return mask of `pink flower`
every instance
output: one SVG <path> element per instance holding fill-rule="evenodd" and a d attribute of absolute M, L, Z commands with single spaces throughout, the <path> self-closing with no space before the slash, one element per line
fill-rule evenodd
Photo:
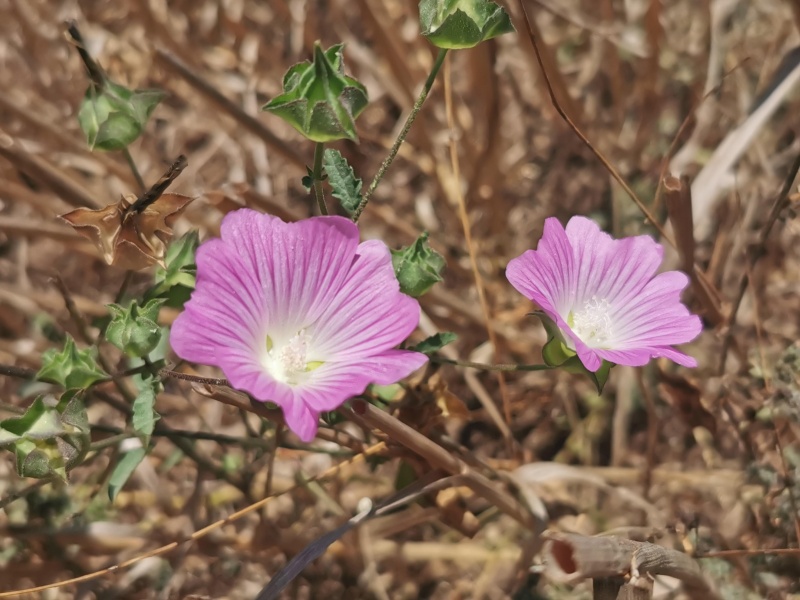
<path fill-rule="evenodd" d="M 388 248 L 380 241 L 359 242 L 358 228 L 349 220 L 336 216 L 315 217 L 291 224 L 246 208 L 228 214 L 222 222 L 221 237 L 204 243 L 197 251 L 197 285 L 189 302 L 173 324 L 170 339 L 174 352 L 187 361 L 220 367 L 233 387 L 246 391 L 258 400 L 274 402 L 282 408 L 287 426 L 306 442 L 316 435 L 319 413 L 335 409 L 352 396 L 362 393 L 369 383 L 393 384 L 426 363 L 426 355 L 394 348 L 416 328 L 421 313 L 417 301 L 400 292 Z"/>
<path fill-rule="evenodd" d="M 547 218 L 537 250 L 529 250 L 509 263 L 506 273 L 508 279 L 519 292 L 535 302 L 559 327 L 569 348 L 576 352 L 581 362 L 588 370 L 596 372 L 604 360 L 617 364 L 639 366 L 646 364 L 651 358 L 666 357 L 683 366 L 696 367 L 696 360 L 674 349 L 671 345 L 689 342 L 700 334 L 702 322 L 680 302 L 680 294 L 690 281 L 684 273 L 674 271 L 655 274 L 662 261 L 663 248 L 649 236 L 638 236 L 615 240 L 589 218 L 574 216 L 565 229 L 556 218 Z"/>

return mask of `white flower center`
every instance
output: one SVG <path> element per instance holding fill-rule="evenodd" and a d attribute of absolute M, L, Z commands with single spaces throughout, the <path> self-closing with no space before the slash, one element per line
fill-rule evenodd
<path fill-rule="evenodd" d="M 610 313 L 611 306 L 607 300 L 594 296 L 578 310 L 573 310 L 568 320 L 570 327 L 587 346 L 595 348 L 607 346 L 612 337 L 612 321 Z"/>
<path fill-rule="evenodd" d="M 296 334 L 283 344 L 276 343 L 268 336 L 266 342 L 267 350 L 264 360 L 264 365 L 272 377 L 278 381 L 292 385 L 296 385 L 302 382 L 306 373 L 320 366 L 319 362 L 308 362 L 309 337 L 304 330 L 300 330 Z"/>

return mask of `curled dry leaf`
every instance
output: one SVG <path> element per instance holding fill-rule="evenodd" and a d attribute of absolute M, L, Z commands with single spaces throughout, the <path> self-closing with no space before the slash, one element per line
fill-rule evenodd
<path fill-rule="evenodd" d="M 172 222 L 194 198 L 174 193 L 166 193 L 161 195 L 153 202 L 141 208 L 136 207 L 137 199 L 134 195 L 125 195 L 116 203 L 97 210 L 79 208 L 61 216 L 79 233 L 92 241 L 99 249 L 106 263 L 123 269 L 138 270 L 157 264 L 165 268 L 164 260 L 168 242 L 172 235 Z"/>

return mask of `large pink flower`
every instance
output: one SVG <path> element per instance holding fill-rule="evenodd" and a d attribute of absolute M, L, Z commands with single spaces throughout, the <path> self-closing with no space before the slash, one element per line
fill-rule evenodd
<path fill-rule="evenodd" d="M 188 304 L 173 324 L 170 339 L 174 351 L 184 360 L 220 367 L 233 387 L 246 391 L 260 401 L 272 401 L 282 408 L 287 426 L 306 442 L 316 435 L 319 413 L 337 408 L 350 397 L 362 393 L 369 383 L 392 384 L 426 363 L 426 355 L 394 348 L 416 328 L 421 313 L 417 301 L 400 292 L 388 248 L 380 241 L 359 242 L 358 228 L 350 220 L 335 216 L 315 217 L 291 224 L 246 208 L 228 214 L 222 222 L 221 237 L 204 243 L 197 251 L 197 285 Z"/>
<path fill-rule="evenodd" d="M 675 271 L 655 274 L 662 261 L 663 248 L 649 236 L 638 236 L 615 240 L 589 218 L 574 216 L 565 229 L 556 218 L 547 218 L 537 250 L 529 250 L 509 263 L 506 273 L 508 279 L 518 291 L 533 301 L 555 322 L 565 335 L 565 340 L 588 370 L 597 371 L 604 360 L 617 364 L 639 366 L 656 357 L 666 357 L 684 366 L 696 367 L 695 359 L 674 349 L 671 345 L 689 342 L 700 333 L 702 326 L 699 317 L 692 315 L 679 299 L 689 280 L 685 274 Z"/>

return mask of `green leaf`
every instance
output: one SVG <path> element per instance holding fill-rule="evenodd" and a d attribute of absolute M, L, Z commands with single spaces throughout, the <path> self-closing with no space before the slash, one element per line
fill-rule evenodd
<path fill-rule="evenodd" d="M 164 98 L 166 94 L 160 90 L 131 90 L 106 79 L 102 86 L 90 85 L 79 108 L 78 117 L 79 123 L 91 149 L 95 149 L 107 151 L 124 149 L 140 136 L 153 110 Z"/>
<path fill-rule="evenodd" d="M 450 49 L 470 48 L 483 41 L 514 31 L 510 18 L 504 9 L 493 2 L 486 0 L 422 0 L 419 5 L 421 33 L 435 45 L 441 48 Z"/>
<path fill-rule="evenodd" d="M 106 306 L 113 317 L 105 332 L 106 339 L 130 357 L 143 357 L 148 355 L 158 344 L 161 338 L 161 329 L 157 321 L 160 308 L 166 299 L 150 299 L 144 306 L 140 307 L 135 299 L 127 308 L 113 303 Z"/>
<path fill-rule="evenodd" d="M 429 355 L 430 355 L 438 351 L 445 346 L 455 341 L 458 337 L 454 332 L 441 332 L 429 337 L 409 349 Z"/>
<path fill-rule="evenodd" d="M 155 423 L 160 417 L 155 408 L 155 404 L 158 392 L 160 388 L 160 382 L 156 379 L 150 378 L 144 381 L 139 393 L 135 399 L 133 405 L 132 424 L 135 432 L 141 436 L 144 444 L 147 445 L 155 427 Z"/>
<path fill-rule="evenodd" d="M 42 366 L 37 374 L 36 379 L 54 382 L 59 384 L 66 389 L 78 388 L 86 389 L 98 381 L 107 378 L 107 374 L 100 369 L 95 360 L 96 348 L 88 348 L 84 350 L 78 350 L 72 338 L 67 334 L 63 350 L 59 352 L 55 349 L 50 349 L 42 355 Z"/>
<path fill-rule="evenodd" d="M 442 281 L 441 272 L 445 265 L 445 259 L 431 248 L 427 242 L 428 234 L 424 232 L 411 246 L 395 251 L 391 250 L 393 266 L 402 292 L 413 297 L 419 297 L 428 291 L 435 283 Z"/>
<path fill-rule="evenodd" d="M 173 308 L 181 308 L 189 298 L 195 286 L 196 274 L 195 256 L 199 241 L 198 232 L 191 231 L 179 239 L 172 242 L 167 250 L 165 258 L 166 270 L 160 267 L 156 268 L 154 280 L 155 284 L 147 293 L 146 298 L 160 297 L 166 299 L 166 305 Z"/>
<path fill-rule="evenodd" d="M 356 141 L 355 120 L 368 103 L 367 90 L 359 81 L 343 75 L 342 45 L 335 45 L 324 52 L 317 41 L 314 48 L 313 62 L 299 63 L 290 68 L 284 76 L 284 92 L 264 105 L 262 109 L 279 116 L 310 140 L 317 142 L 326 142 L 338 139 L 348 139 Z"/>
<path fill-rule="evenodd" d="M 148 451 L 143 447 L 139 447 L 124 453 L 114 468 L 109 480 L 108 487 L 108 491 L 109 499 L 113 502 L 119 492 L 126 483 L 135 470 L 145 457 Z"/>
<path fill-rule="evenodd" d="M 332 149 L 325 149 L 323 156 L 323 165 L 332 189 L 332 195 L 339 200 L 342 207 L 349 215 L 353 214 L 361 202 L 362 179 L 356 177 L 352 168 L 339 151 Z"/>

